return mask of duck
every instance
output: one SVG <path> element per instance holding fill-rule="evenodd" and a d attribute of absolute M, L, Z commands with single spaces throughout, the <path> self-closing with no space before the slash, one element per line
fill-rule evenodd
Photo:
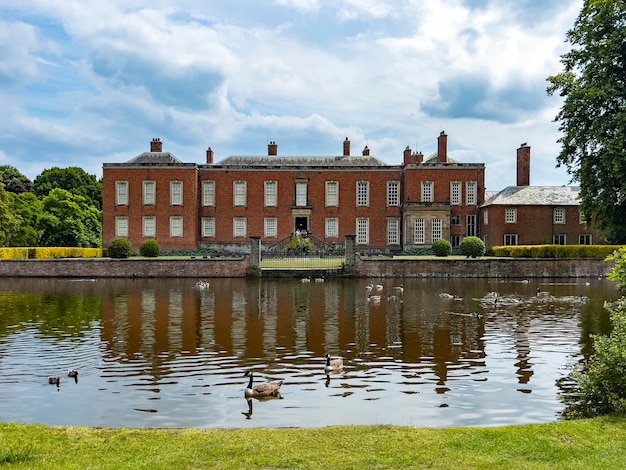
<path fill-rule="evenodd" d="M 60 385 L 60 377 L 56 376 L 49 376 L 48 379 L 48 383 L 51 385 L 56 385 L 58 388 Z"/>
<path fill-rule="evenodd" d="M 393 289 L 395 291 L 399 293 L 403 293 L 403 291 L 404 289 L 402 284 L 398 286 L 394 286 Z"/>
<path fill-rule="evenodd" d="M 328 352 L 325 356 L 326 360 L 326 362 L 324 370 L 326 374 L 329 374 L 333 372 L 337 372 L 343 369 L 343 358 L 339 358 L 331 359 L 330 353 L 329 355 Z"/>
<path fill-rule="evenodd" d="M 249 382 L 247 387 L 245 390 L 245 398 L 257 398 L 280 397 L 280 388 L 283 383 L 282 381 L 278 382 L 260 384 L 253 387 L 253 370 L 247 370 L 244 375 L 245 377 L 249 376 Z"/>

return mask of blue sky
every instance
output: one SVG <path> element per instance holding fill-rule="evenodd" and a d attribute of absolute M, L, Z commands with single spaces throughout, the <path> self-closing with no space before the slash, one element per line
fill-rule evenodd
<path fill-rule="evenodd" d="M 78 166 L 100 177 L 103 163 L 127 161 L 147 149 L 153 137 L 161 138 L 165 149 L 186 162 L 204 163 L 206 147 L 214 149 L 216 163 L 231 155 L 265 155 L 269 141 L 277 141 L 280 155 L 341 155 L 346 136 L 351 142 L 352 154 L 359 155 L 366 144 L 374 156 L 389 164 L 400 164 L 405 146 L 428 155 L 436 150 L 436 138 L 443 129 L 448 135 L 449 155 L 462 162 L 485 162 L 487 190 L 496 190 L 515 184 L 515 151 L 523 141 L 531 146 L 531 185 L 568 185 L 571 179 L 563 168 L 556 168 L 558 125 L 552 121 L 563 101 L 546 95 L 547 77 L 561 71 L 560 57 L 569 47 L 564 38 L 582 8 L 582 0 L 235 0 L 123 0 L 0 0 L 0 164 L 13 165 L 32 180 L 45 168 Z"/>

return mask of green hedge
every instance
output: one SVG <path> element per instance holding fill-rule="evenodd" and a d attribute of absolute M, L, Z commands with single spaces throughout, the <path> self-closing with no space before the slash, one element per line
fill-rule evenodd
<path fill-rule="evenodd" d="M 621 245 L 518 245 L 514 246 L 495 246 L 491 248 L 492 256 L 501 257 L 534 258 L 596 258 L 603 259 L 622 247 Z"/>
<path fill-rule="evenodd" d="M 97 258 L 102 257 L 102 249 L 98 248 L 59 247 L 6 247 L 0 249 L 0 260 L 17 259 L 46 259 L 69 258 Z"/>

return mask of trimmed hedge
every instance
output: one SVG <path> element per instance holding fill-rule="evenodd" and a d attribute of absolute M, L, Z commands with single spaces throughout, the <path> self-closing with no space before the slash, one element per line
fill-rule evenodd
<path fill-rule="evenodd" d="M 439 257 L 445 257 L 449 256 L 452 252 L 452 245 L 448 240 L 440 239 L 433 242 L 432 246 L 432 250 L 435 255 Z"/>
<path fill-rule="evenodd" d="M 4 260 L 19 259 L 19 260 L 28 259 L 29 249 L 20 247 L 18 248 L 14 248 L 8 247 L 10 248 L 0 248 L 0 260 Z"/>
<path fill-rule="evenodd" d="M 0 248 L 0 259 L 4 260 L 15 259 L 47 259 L 70 258 L 98 258 L 102 257 L 102 248 L 60 247 L 8 247 L 4 248 Z"/>
<path fill-rule="evenodd" d="M 500 257 L 537 258 L 595 258 L 604 259 L 623 246 L 619 245 L 517 245 L 515 246 L 495 246 L 491 248 L 493 256 Z"/>
<path fill-rule="evenodd" d="M 134 255 L 134 251 L 130 242 L 127 238 L 120 237 L 112 240 L 108 247 L 107 253 L 109 257 L 114 258 L 127 258 L 130 256 Z"/>
<path fill-rule="evenodd" d="M 159 243 L 155 240 L 145 240 L 140 247 L 140 255 L 146 257 L 158 257 L 160 252 L 160 247 Z"/>

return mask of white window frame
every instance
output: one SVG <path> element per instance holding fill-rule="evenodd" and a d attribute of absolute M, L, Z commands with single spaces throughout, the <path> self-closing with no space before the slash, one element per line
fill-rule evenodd
<path fill-rule="evenodd" d="M 477 226 L 477 216 L 474 214 L 468 214 L 466 217 L 466 236 L 476 236 Z"/>
<path fill-rule="evenodd" d="M 356 218 L 356 244 L 363 245 L 369 245 L 369 218 Z"/>
<path fill-rule="evenodd" d="M 325 203 L 326 207 L 338 207 L 339 203 L 339 181 L 326 181 L 325 186 Z"/>
<path fill-rule="evenodd" d="M 432 242 L 442 239 L 443 235 L 443 223 L 442 219 L 434 218 L 436 219 L 432 219 L 431 224 L 431 238 Z"/>
<path fill-rule="evenodd" d="M 417 218 L 414 222 L 414 244 L 425 244 L 425 219 L 421 218 Z"/>
<path fill-rule="evenodd" d="M 517 223 L 517 209 L 515 208 L 505 208 L 505 223 L 508 224 L 512 224 Z"/>
<path fill-rule="evenodd" d="M 553 234 L 552 237 L 552 244 L 557 245 L 566 245 L 567 243 L 567 238 L 566 234 Z"/>
<path fill-rule="evenodd" d="M 269 217 L 264 219 L 264 236 L 267 238 L 276 238 L 278 235 L 278 222 L 277 218 L 273 217 Z"/>
<path fill-rule="evenodd" d="M 517 246 L 518 244 L 518 234 L 504 234 L 503 239 L 503 244 L 506 246 Z"/>
<path fill-rule="evenodd" d="M 115 217 L 115 233 L 116 237 L 121 237 L 128 238 L 129 234 L 129 222 L 128 217 L 123 216 Z"/>
<path fill-rule="evenodd" d="M 156 181 L 143 181 L 143 205 L 156 205 Z"/>
<path fill-rule="evenodd" d="M 579 224 L 586 224 L 586 223 L 583 212 L 579 209 Z"/>
<path fill-rule="evenodd" d="M 247 203 L 247 186 L 246 181 L 233 181 L 233 206 L 241 206 L 245 207 Z"/>
<path fill-rule="evenodd" d="M 202 188 L 203 206 L 215 206 L 215 181 L 203 181 Z"/>
<path fill-rule="evenodd" d="M 450 205 L 461 205 L 462 199 L 462 183 L 459 181 L 452 181 L 450 184 Z"/>
<path fill-rule="evenodd" d="M 116 181 L 116 205 L 128 205 L 129 201 L 129 192 L 128 190 L 129 186 L 128 181 Z"/>
<path fill-rule="evenodd" d="M 142 233 L 143 237 L 156 237 L 156 216 L 144 216 L 142 219 Z"/>
<path fill-rule="evenodd" d="M 565 208 L 559 207 L 553 209 L 553 224 L 565 224 L 566 222 L 566 213 Z"/>
<path fill-rule="evenodd" d="M 432 203 L 434 199 L 433 197 L 434 191 L 434 181 L 423 181 L 421 184 L 421 197 L 422 195 L 421 202 L 424 203 Z"/>
<path fill-rule="evenodd" d="M 387 181 L 387 206 L 400 206 L 400 181 Z"/>
<path fill-rule="evenodd" d="M 170 238 L 182 238 L 184 235 L 184 222 L 182 216 L 170 216 Z"/>
<path fill-rule="evenodd" d="M 202 217 L 202 237 L 207 238 L 214 238 L 216 235 L 216 226 L 214 217 Z"/>
<path fill-rule="evenodd" d="M 276 207 L 278 198 L 277 189 L 277 181 L 264 181 L 264 205 L 267 207 Z"/>
<path fill-rule="evenodd" d="M 325 238 L 339 238 L 339 218 L 325 218 Z"/>
<path fill-rule="evenodd" d="M 470 206 L 478 204 L 477 203 L 477 182 L 475 181 L 467 181 L 466 184 L 466 205 Z"/>
<path fill-rule="evenodd" d="M 356 206 L 369 206 L 369 181 L 357 181 L 356 186 Z"/>
<path fill-rule="evenodd" d="M 580 234 L 579 237 L 579 244 L 582 245 L 591 245 L 593 244 L 592 239 L 592 235 L 590 234 Z"/>
<path fill-rule="evenodd" d="M 306 207 L 308 200 L 308 182 L 298 181 L 296 183 L 295 192 L 296 190 L 295 205 L 298 207 Z"/>
<path fill-rule="evenodd" d="M 388 218 L 387 221 L 387 245 L 400 245 L 400 222 L 398 218 Z"/>
<path fill-rule="evenodd" d="M 489 223 L 489 214 L 488 209 L 484 209 L 483 212 L 483 225 L 488 225 Z"/>
<path fill-rule="evenodd" d="M 234 217 L 233 220 L 233 238 L 245 238 L 247 235 L 247 219 L 244 217 Z"/>
<path fill-rule="evenodd" d="M 183 181 L 170 181 L 170 205 L 175 206 L 183 206 Z"/>

